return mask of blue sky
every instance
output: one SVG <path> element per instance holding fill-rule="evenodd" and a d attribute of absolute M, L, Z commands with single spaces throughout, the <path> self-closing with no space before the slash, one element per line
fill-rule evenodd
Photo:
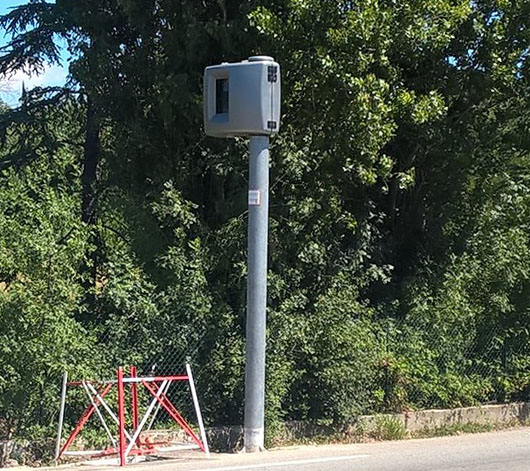
<path fill-rule="evenodd" d="M 0 76 L 0 99 L 12 106 L 17 105 L 22 86 L 23 82 L 27 90 L 36 86 L 63 85 L 67 74 L 67 68 L 55 65 L 46 67 L 42 74 L 29 76 L 21 71 L 10 77 L 4 77 Z M 0 15 L 4 15 L 10 11 L 11 7 L 26 3 L 26 0 L 0 0 Z M 0 46 L 5 45 L 10 38 L 5 36 L 4 32 L 0 30 Z M 63 60 L 63 66 L 67 65 L 65 60 Z"/>

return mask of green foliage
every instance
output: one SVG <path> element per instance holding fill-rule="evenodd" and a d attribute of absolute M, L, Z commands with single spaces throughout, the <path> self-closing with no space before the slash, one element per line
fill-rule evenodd
<path fill-rule="evenodd" d="M 15 431 L 19 433 L 33 424 L 51 425 L 49 420 L 57 399 L 57 382 L 64 370 L 76 375 L 90 373 L 90 350 L 94 344 L 95 337 L 74 319 L 82 297 L 82 286 L 79 272 L 87 242 L 87 232 L 80 222 L 77 213 L 79 168 L 71 149 L 61 148 L 51 155 L 44 156 L 19 170 L 11 168 L 1 171 L 0 178 L 0 360 L 2 366 L 0 372 L 0 412 L 2 433 L 9 436 Z"/>
<path fill-rule="evenodd" d="M 68 86 L 27 92 L 17 109 L 0 109 L 0 198 L 0 400 L 1 432 L 24 434 L 32 425 L 47 427 L 53 422 L 53 402 L 61 372 L 66 368 L 73 376 L 105 375 L 120 362 L 164 372 L 181 368 L 186 360 L 193 362 L 208 424 L 242 423 L 246 271 L 246 221 L 247 161 L 245 140 L 222 141 L 206 138 L 201 131 L 201 77 L 205 65 L 261 53 L 271 54 L 282 64 L 282 132 L 272 140 L 268 325 L 267 420 L 272 429 L 285 419 L 337 423 L 364 413 L 398 412 L 408 408 L 450 407 L 527 398 L 530 388 L 529 312 L 530 286 L 530 153 L 528 0 L 505 2 L 449 0 L 403 1 L 224 1 L 87 0 L 28 3 L 0 19 L 13 41 L 2 49 L 0 74 L 26 67 L 37 69 L 58 59 L 53 37 L 61 36 L 72 52 Z M 381 422 L 378 435 L 399 439 L 399 425 Z"/>
<path fill-rule="evenodd" d="M 111 364 L 139 363 L 146 367 L 157 363 L 160 369 L 177 356 L 183 362 L 199 341 L 205 330 L 205 317 L 211 309 L 204 270 L 204 258 L 200 239 L 194 231 L 197 221 L 192 212 L 193 206 L 184 200 L 171 183 L 166 183 L 158 199 L 145 205 L 139 205 L 133 196 L 116 190 L 109 191 L 106 203 L 106 215 L 120 231 L 114 231 L 104 222 L 101 231 L 109 248 L 103 255 L 106 262 L 99 264 L 96 287 L 99 307 L 97 315 L 92 321 L 101 338 L 112 343 L 111 351 L 107 352 Z M 151 258 L 150 263 L 142 264 L 139 259 L 146 254 Z M 149 243 L 156 237 L 162 239 L 156 246 Z"/>
<path fill-rule="evenodd" d="M 407 431 L 404 422 L 397 417 L 389 415 L 376 415 L 374 419 L 374 426 L 368 435 L 375 440 L 401 440 L 407 438 Z"/>

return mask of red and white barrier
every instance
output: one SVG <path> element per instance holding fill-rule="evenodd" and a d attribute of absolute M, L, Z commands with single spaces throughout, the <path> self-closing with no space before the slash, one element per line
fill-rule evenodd
<path fill-rule="evenodd" d="M 179 448 L 184 449 L 197 448 L 203 451 L 209 458 L 209 449 L 192 373 L 190 366 L 186 364 L 186 375 L 152 376 L 138 377 L 136 367 L 130 366 L 130 377 L 124 377 L 123 367 L 118 367 L 116 380 L 92 381 L 85 380 L 68 382 L 64 374 L 55 458 L 57 463 L 64 455 L 79 455 L 100 456 L 118 455 L 120 466 L 125 466 L 130 457 L 151 454 L 167 450 L 167 447 L 157 447 L 147 439 L 142 441 L 141 434 L 149 420 L 148 430 L 150 429 L 160 409 L 164 409 L 194 443 Z M 72 432 L 61 448 L 63 421 L 66 399 L 67 386 L 83 388 L 87 395 L 89 403 Z M 70 447 L 94 413 L 99 419 L 109 439 L 109 447 L 103 450 L 69 451 Z M 174 382 L 188 382 L 199 428 L 200 439 L 170 400 L 167 394 L 170 387 Z M 139 385 L 150 394 L 150 402 L 142 417 L 139 417 L 138 399 Z M 126 423 L 125 388 L 128 384 L 131 391 L 131 412 L 132 430 L 127 430 Z M 115 412 L 105 398 L 115 385 L 117 386 L 117 409 Z M 103 412 L 117 425 L 117 441 L 112 433 Z"/>

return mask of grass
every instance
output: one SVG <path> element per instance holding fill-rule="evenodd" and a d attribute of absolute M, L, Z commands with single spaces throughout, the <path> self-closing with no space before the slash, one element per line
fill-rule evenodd
<path fill-rule="evenodd" d="M 402 420 L 392 415 L 380 415 L 374 417 L 374 421 L 370 424 L 354 424 L 339 430 L 331 430 L 327 433 L 315 433 L 308 436 L 296 437 L 284 428 L 268 440 L 267 446 L 272 448 L 277 447 L 300 445 L 339 444 L 364 443 L 363 442 L 429 438 L 477 433 L 482 433 L 503 430 L 523 426 L 529 426 L 530 423 L 517 420 L 507 422 L 483 424 L 477 423 L 464 423 L 448 425 L 411 432 L 407 430 Z"/>
<path fill-rule="evenodd" d="M 378 441 L 393 440 L 402 440 L 408 437 L 408 432 L 403 421 L 396 417 L 391 415 L 379 415 L 375 417 L 374 428 L 367 433 L 368 437 Z"/>
<path fill-rule="evenodd" d="M 508 429 L 529 424 L 517 420 L 503 423 L 478 424 L 480 423 L 467 423 L 447 425 L 430 429 L 425 429 L 411 433 L 411 438 L 432 438 L 446 436 L 450 436 L 474 433 L 483 433 Z"/>

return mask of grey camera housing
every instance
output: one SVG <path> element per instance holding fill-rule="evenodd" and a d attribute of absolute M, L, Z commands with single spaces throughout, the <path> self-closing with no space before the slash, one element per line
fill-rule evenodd
<path fill-rule="evenodd" d="M 280 65 L 269 56 L 255 56 L 238 63 L 227 63 L 206 67 L 204 74 L 204 126 L 206 134 L 215 137 L 226 137 L 260 135 L 270 135 L 278 132 L 280 124 L 280 108 L 281 92 Z"/>

